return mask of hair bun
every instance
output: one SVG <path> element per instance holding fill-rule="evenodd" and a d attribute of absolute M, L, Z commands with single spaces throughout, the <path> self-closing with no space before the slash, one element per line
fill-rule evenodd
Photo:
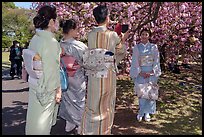
<path fill-rule="evenodd" d="M 36 28 L 39 28 L 40 26 L 41 20 L 40 22 L 41 18 L 38 14 L 37 16 L 34 17 L 33 22 Z"/>
<path fill-rule="evenodd" d="M 37 13 L 37 14 L 33 19 L 33 23 L 35 27 L 35 28 L 46 29 L 50 26 L 47 25 L 49 25 L 49 21 L 52 19 L 56 19 L 57 17 L 56 8 L 53 6 L 45 5 L 41 7 L 40 8 Z"/>

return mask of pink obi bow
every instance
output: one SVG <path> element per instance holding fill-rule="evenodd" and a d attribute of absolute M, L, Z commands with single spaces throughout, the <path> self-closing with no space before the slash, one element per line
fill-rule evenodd
<path fill-rule="evenodd" d="M 67 72 L 69 77 L 73 77 L 76 72 L 79 67 L 80 69 L 80 65 L 79 65 L 74 57 L 69 55 L 64 55 L 66 56 L 62 56 L 61 59 L 63 59 Z"/>

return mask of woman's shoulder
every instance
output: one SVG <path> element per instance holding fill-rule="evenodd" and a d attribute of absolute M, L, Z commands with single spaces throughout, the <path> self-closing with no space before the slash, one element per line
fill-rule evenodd
<path fill-rule="evenodd" d="M 157 46 L 155 45 L 157 44 L 153 43 L 150 42 L 151 47 L 152 46 Z"/>
<path fill-rule="evenodd" d="M 45 41 L 45 46 L 53 47 L 53 48 L 57 48 L 58 50 L 59 46 L 59 42 L 54 38 L 52 38 L 51 41 L 46 41 L 45 39 L 44 43 Z M 53 46 L 51 46 L 51 45 L 52 45 Z"/>
<path fill-rule="evenodd" d="M 75 40 L 76 44 L 81 45 L 85 45 L 82 41 L 78 40 Z"/>
<path fill-rule="evenodd" d="M 81 47 L 87 47 L 87 45 L 81 41 L 77 40 L 76 40 L 72 42 L 74 43 L 72 44 L 75 44 Z"/>
<path fill-rule="evenodd" d="M 41 47 L 45 45 L 46 45 L 46 40 L 44 38 L 37 36 L 39 35 L 34 35 L 32 39 L 30 41 L 29 47 L 32 48 L 37 47 L 38 49 L 39 45 Z"/>
<path fill-rule="evenodd" d="M 119 37 L 117 33 L 117 32 L 111 30 L 107 30 L 106 33 L 107 34 L 112 34 L 112 36 L 117 37 Z"/>
<path fill-rule="evenodd" d="M 135 49 L 142 46 L 142 44 L 140 43 L 135 43 L 133 46 L 134 50 Z"/>
<path fill-rule="evenodd" d="M 153 43 L 150 43 L 150 48 L 152 52 L 157 51 L 158 51 L 158 47 L 157 44 Z"/>
<path fill-rule="evenodd" d="M 40 43 L 42 45 L 50 45 L 52 42 L 52 46 L 54 44 L 56 44 L 59 42 L 54 38 L 46 39 L 48 38 L 44 37 L 37 35 L 33 35 L 35 36 L 31 39 L 32 43 Z"/>
<path fill-rule="evenodd" d="M 157 44 L 153 43 L 150 43 L 150 46 L 155 49 L 156 47 L 157 49 Z"/>
<path fill-rule="evenodd" d="M 69 50 L 77 48 L 77 49 L 80 48 L 84 49 L 88 48 L 87 45 L 82 42 L 77 40 L 72 40 L 74 41 L 61 41 L 60 44 L 61 47 L 66 49 Z"/>

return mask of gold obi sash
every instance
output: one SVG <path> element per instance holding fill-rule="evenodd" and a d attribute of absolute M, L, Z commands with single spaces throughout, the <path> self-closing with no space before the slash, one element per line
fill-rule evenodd
<path fill-rule="evenodd" d="M 147 55 L 141 55 L 140 54 L 139 61 L 140 66 L 152 66 L 154 61 L 153 55 L 151 54 Z"/>

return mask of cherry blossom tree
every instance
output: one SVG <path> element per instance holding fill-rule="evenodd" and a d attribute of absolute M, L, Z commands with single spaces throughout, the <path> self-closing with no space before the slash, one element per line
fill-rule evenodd
<path fill-rule="evenodd" d="M 191 61 L 194 61 L 199 58 L 197 57 L 202 55 L 202 28 L 202 2 L 33 2 L 32 8 L 37 10 L 43 5 L 47 4 L 56 6 L 59 18 L 62 19 L 74 18 L 79 22 L 80 32 L 80 39 L 84 41 L 87 39 L 87 34 L 96 23 L 93 16 L 92 12 L 95 7 L 100 4 L 106 4 L 110 11 L 110 17 L 112 21 L 116 21 L 125 24 L 129 24 L 129 29 L 131 29 L 130 36 L 126 44 L 128 53 L 125 59 L 120 63 L 126 68 L 123 72 L 129 73 L 129 69 L 131 61 L 132 49 L 135 44 L 139 42 L 139 38 L 138 34 L 142 28 L 148 28 L 151 30 L 152 34 L 150 41 L 158 45 L 161 54 L 161 63 L 162 67 L 169 62 L 173 60 L 181 60 L 186 61 L 187 58 Z M 114 23 L 109 25 L 109 29 L 114 30 Z"/>

